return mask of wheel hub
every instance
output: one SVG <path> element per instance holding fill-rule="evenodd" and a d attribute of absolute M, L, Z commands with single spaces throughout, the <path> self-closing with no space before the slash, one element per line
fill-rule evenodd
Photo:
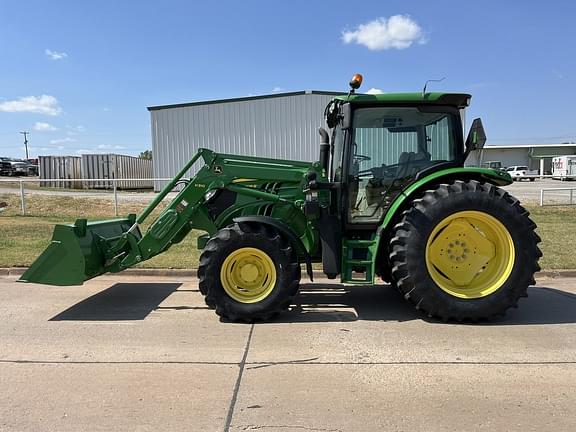
<path fill-rule="evenodd" d="M 259 249 L 246 247 L 238 249 L 231 253 L 224 261 L 221 268 L 220 277 L 222 285 L 227 294 L 233 299 L 242 303 L 255 303 L 263 300 L 271 293 L 276 283 L 276 269 L 273 261 L 266 253 Z"/>
<path fill-rule="evenodd" d="M 442 289 L 452 295 L 464 298 L 476 298 L 485 296 L 497 290 L 505 281 L 511 272 L 514 261 L 514 247 L 512 239 L 505 226 L 498 220 L 492 216 L 478 211 L 465 211 L 456 213 L 446 218 L 435 227 L 428 240 L 426 252 L 426 263 L 430 274 L 435 283 Z"/>

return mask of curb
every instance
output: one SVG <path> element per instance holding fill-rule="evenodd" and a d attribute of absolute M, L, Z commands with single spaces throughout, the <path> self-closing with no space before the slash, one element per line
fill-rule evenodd
<path fill-rule="evenodd" d="M 536 277 L 541 278 L 565 278 L 576 277 L 576 270 L 566 269 L 562 270 L 547 270 L 536 273 Z"/>
<path fill-rule="evenodd" d="M 127 269 L 121 272 L 125 275 L 136 276 L 157 276 L 166 277 L 170 276 L 173 277 L 177 276 L 188 277 L 197 277 L 197 269 L 146 269 Z M 28 269 L 24 267 L 13 267 L 9 268 L 0 268 L 0 276 L 20 276 Z"/>
<path fill-rule="evenodd" d="M 127 269 L 121 272 L 123 274 L 133 276 L 149 276 L 172 277 L 197 277 L 197 269 L 171 269 L 138 268 L 134 269 Z M 536 273 L 536 278 L 569 278 L 576 277 L 576 269 L 562 269 L 560 270 L 547 270 Z M 8 268 L 0 268 L 0 276 L 20 276 L 28 269 L 25 267 L 12 267 Z M 320 272 L 314 271 L 314 278 L 324 278 L 325 276 Z"/>

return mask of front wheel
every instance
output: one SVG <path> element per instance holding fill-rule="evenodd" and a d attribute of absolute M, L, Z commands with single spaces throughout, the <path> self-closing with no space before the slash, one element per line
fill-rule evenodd
<path fill-rule="evenodd" d="M 201 256 L 198 270 L 199 288 L 205 299 L 206 304 L 215 310 L 218 315 L 228 320 L 249 322 L 269 320 L 289 307 L 292 299 L 297 292 L 300 279 L 300 266 L 295 252 L 288 241 L 271 227 L 255 223 L 243 223 L 232 225 L 217 232 L 208 242 Z"/>
<path fill-rule="evenodd" d="M 400 290 L 409 301 L 429 315 L 445 320 L 476 321 L 504 314 L 508 308 L 516 306 L 519 298 L 527 296 L 527 287 L 534 283 L 534 273 L 540 270 L 538 263 L 541 253 L 537 245 L 541 240 L 534 231 L 536 225 L 529 219 L 529 214 L 516 199 L 497 187 L 475 181 L 456 181 L 451 184 L 444 184 L 425 192 L 422 198 L 416 200 L 392 233 L 390 261 L 392 266 L 392 277 Z"/>

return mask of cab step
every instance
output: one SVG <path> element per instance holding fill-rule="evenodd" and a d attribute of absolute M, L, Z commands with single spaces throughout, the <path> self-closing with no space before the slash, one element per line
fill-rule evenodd
<path fill-rule="evenodd" d="M 377 240 L 344 239 L 342 248 L 342 282 L 352 284 L 373 284 L 375 272 L 375 261 L 378 243 Z"/>

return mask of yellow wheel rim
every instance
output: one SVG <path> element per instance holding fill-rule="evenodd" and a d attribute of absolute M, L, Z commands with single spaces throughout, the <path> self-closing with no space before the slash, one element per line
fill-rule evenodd
<path fill-rule="evenodd" d="M 515 250 L 512 238 L 506 227 L 496 218 L 486 213 L 479 211 L 463 211 L 452 214 L 440 222 L 434 229 L 429 237 L 426 247 L 426 263 L 428 271 L 436 285 L 449 294 L 460 298 L 471 299 L 485 297 L 495 292 L 506 282 L 512 271 L 515 259 Z"/>
<path fill-rule="evenodd" d="M 264 252 L 259 249 L 247 247 L 238 249 L 233 252 L 225 259 L 221 268 L 220 277 L 223 288 L 228 295 L 235 300 L 242 303 L 256 303 L 261 301 L 267 297 L 275 287 L 277 275 L 276 274 L 276 268 L 271 258 Z"/>

